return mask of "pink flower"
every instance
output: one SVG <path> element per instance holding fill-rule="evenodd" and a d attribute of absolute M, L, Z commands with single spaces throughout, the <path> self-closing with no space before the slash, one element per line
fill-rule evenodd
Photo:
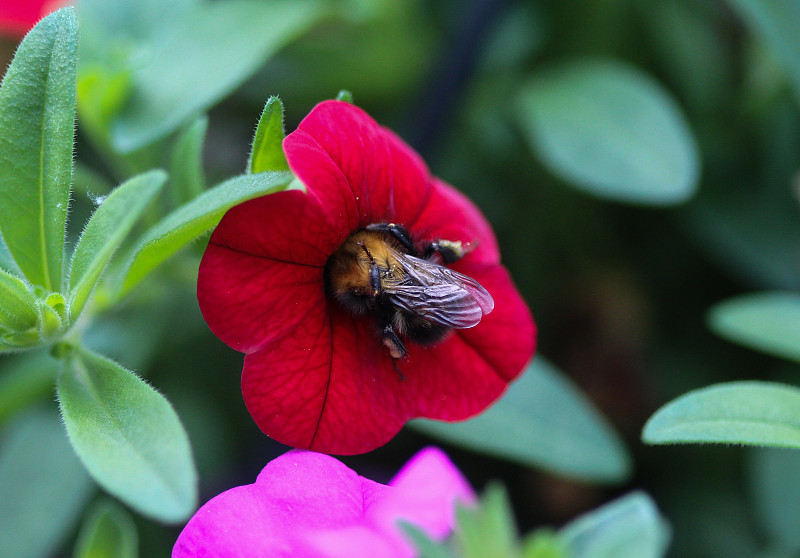
<path fill-rule="evenodd" d="M 43 17 L 55 10 L 67 4 L 67 0 L 1 0 L 0 5 L 0 35 L 21 38 Z"/>
<path fill-rule="evenodd" d="M 254 484 L 233 488 L 211 499 L 190 520 L 180 535 L 173 549 L 172 558 L 256 557 L 283 558 L 410 558 L 416 554 L 397 525 L 400 520 L 412 523 L 437 539 L 445 538 L 453 529 L 455 502 L 470 504 L 475 501 L 474 493 L 457 469 L 440 450 L 428 447 L 412 458 L 387 486 L 359 476 L 333 457 L 304 450 L 292 450 L 267 464 Z"/>
<path fill-rule="evenodd" d="M 327 453 L 348 454 L 367 452 L 389 441 L 410 418 L 423 417 L 452 421 L 473 417 L 498 398 L 533 356 L 535 329 L 530 313 L 501 263 L 497 242 L 486 219 L 466 197 L 447 184 L 431 176 L 420 157 L 389 130 L 381 127 L 359 108 L 344 102 L 326 101 L 317 106 L 282 143 L 289 165 L 307 191 L 285 191 L 250 201 L 229 210 L 213 234 L 198 271 L 198 301 L 211 331 L 231 347 L 246 354 L 241 383 L 245 404 L 261 430 L 283 444 Z M 447 284 L 464 313 L 447 317 L 457 324 L 453 328 L 434 327 L 430 340 L 412 336 L 387 313 L 385 304 L 365 280 L 360 292 L 351 297 L 380 308 L 360 313 L 342 302 L 353 293 L 333 294 L 346 287 L 350 277 L 333 269 L 342 261 L 343 245 L 352 248 L 352 258 L 359 257 L 367 279 L 368 258 L 382 260 L 360 244 L 361 234 L 391 224 L 402 226 L 408 236 L 405 248 L 388 232 L 384 237 L 399 246 L 398 250 L 424 258 L 425 249 L 437 241 L 456 248 L 456 261 L 445 264 L 436 252 L 427 256 L 445 265 L 438 270 L 458 284 Z M 394 273 L 387 265 L 380 270 L 381 277 Z M 431 305 L 434 313 L 448 305 Z M 416 298 L 427 299 L 427 291 Z"/>

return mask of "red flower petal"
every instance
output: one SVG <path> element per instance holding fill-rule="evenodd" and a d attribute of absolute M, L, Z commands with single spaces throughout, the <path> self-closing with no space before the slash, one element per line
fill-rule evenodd
<path fill-rule="evenodd" d="M 402 381 L 386 349 L 380 344 L 373 323 L 367 318 L 356 319 L 333 306 L 325 314 L 311 313 L 290 335 L 245 358 L 242 387 L 248 410 L 265 433 L 287 445 L 343 455 L 368 451 L 385 443 L 411 418 L 419 416 L 449 420 L 460 420 L 476 414 L 497 398 L 521 371 L 532 353 L 535 333 L 531 316 L 503 268 L 493 265 L 476 274 L 495 298 L 497 308 L 475 328 L 458 332 L 432 348 L 409 345 L 410 357 L 397 365 L 406 379 Z"/>
<path fill-rule="evenodd" d="M 514 287 L 506 270 L 500 266 L 488 266 L 482 269 L 470 268 L 471 276 L 480 282 L 492 295 L 495 301 L 495 309 L 474 328 L 456 331 L 441 343 L 433 347 L 411 346 L 407 362 L 401 365 L 407 379 L 403 388 L 403 398 L 414 402 L 413 416 L 447 420 L 462 420 L 477 414 L 501 395 L 509 383 L 518 376 L 533 354 L 536 331 L 530 312 Z"/>
<path fill-rule="evenodd" d="M 348 103 L 337 101 L 328 101 L 318 104 L 298 127 L 297 131 L 288 135 L 284 141 L 284 149 L 291 169 L 306 186 L 309 192 L 319 197 L 321 204 L 347 223 L 347 227 L 352 231 L 372 223 L 387 222 L 405 223 L 412 222 L 417 218 L 428 196 L 430 177 L 426 167 L 418 155 L 392 133 L 381 127 L 362 110 Z M 350 199 L 357 208 L 353 216 Z"/>
<path fill-rule="evenodd" d="M 330 252 L 346 238 L 346 230 L 336 235 L 319 206 L 302 192 L 290 190 L 259 198 L 232 208 L 224 217 L 212 236 L 201 263 L 198 278 L 198 299 L 203 316 L 213 332 L 232 348 L 244 352 L 257 350 L 270 340 L 289 334 L 311 312 L 323 312 L 325 304 L 323 278 L 324 264 Z"/>
<path fill-rule="evenodd" d="M 491 227 L 481 212 L 468 198 L 443 181 L 434 178 L 434 184 L 429 198 L 421 215 L 410 227 L 410 232 L 415 239 L 432 241 L 441 239 L 453 241 L 461 241 L 468 253 L 462 261 L 452 267 L 463 272 L 460 267 L 464 262 L 475 263 L 498 264 L 500 260 L 499 248 Z"/>
<path fill-rule="evenodd" d="M 3 0 L 0 4 L 0 35 L 7 35 L 21 38 L 43 17 L 66 4 L 66 0 Z"/>
<path fill-rule="evenodd" d="M 322 312 L 309 314 L 292 334 L 268 345 L 264 349 L 246 356 L 242 380 L 242 390 L 247 408 L 260 428 L 268 435 L 280 442 L 291 446 L 344 455 L 366 452 L 387 442 L 402 426 L 409 416 L 398 390 L 400 379 L 385 348 L 380 343 L 372 321 L 366 318 L 356 319 L 339 308 L 330 305 Z"/>
<path fill-rule="evenodd" d="M 330 256 L 344 241 L 351 232 L 340 221 L 330 217 L 312 197 L 301 191 L 292 190 L 277 193 L 252 200 L 230 209 L 218 226 L 211 238 L 212 244 L 223 245 L 240 252 L 281 262 L 322 267 Z"/>

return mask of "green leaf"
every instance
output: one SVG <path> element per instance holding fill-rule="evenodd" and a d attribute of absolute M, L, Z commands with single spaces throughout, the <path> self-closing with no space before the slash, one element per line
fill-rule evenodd
<path fill-rule="evenodd" d="M 36 299 L 23 280 L 10 273 L 0 269 L 0 334 L 4 328 L 14 331 L 23 331 L 37 326 L 38 318 Z"/>
<path fill-rule="evenodd" d="M 61 289 L 62 261 L 65 227 L 72 176 L 77 39 L 77 20 L 73 8 L 64 8 L 46 17 L 33 28 L 20 45 L 0 87 L 0 230 L 9 251 L 28 280 L 51 291 Z"/>
<path fill-rule="evenodd" d="M 88 198 L 95 203 L 100 199 L 110 193 L 116 185 L 96 170 L 76 161 L 74 172 L 73 195 L 80 194 Z"/>
<path fill-rule="evenodd" d="M 565 376 L 542 357 L 538 355 L 529 367 L 500 400 L 478 417 L 459 423 L 451 423 L 423 420 L 412 421 L 413 427 L 437 438 L 481 452 L 505 458 L 524 465 L 540 467 L 556 474 L 594 482 L 619 482 L 630 474 L 630 458 L 624 445 L 605 420 L 585 397 Z"/>
<path fill-rule="evenodd" d="M 77 98 L 80 115 L 82 132 L 88 132 L 91 136 L 104 139 L 101 147 L 108 143 L 111 123 L 116 114 L 120 111 L 129 96 L 131 87 L 131 79 L 130 72 L 124 68 L 107 67 L 98 65 L 90 65 L 82 64 L 77 82 Z"/>
<path fill-rule="evenodd" d="M 555 174 L 576 187 L 601 198 L 648 205 L 667 205 L 683 202 L 695 193 L 699 176 L 699 156 L 692 134 L 677 104 L 658 83 L 635 68 L 610 60 L 584 60 L 560 65 L 539 73 L 524 87 L 520 99 L 520 121 L 532 147 L 545 165 Z"/>
<path fill-rule="evenodd" d="M 523 542 L 521 556 L 523 558 L 570 558 L 567 547 L 562 538 L 552 531 L 548 529 L 539 529 L 526 536 Z"/>
<path fill-rule="evenodd" d="M 800 448 L 800 389 L 792 386 L 768 382 L 744 381 L 719 384 L 689 392 L 672 401 L 658 410 L 646 423 L 642 435 L 643 441 L 650 444 L 705 442 Z"/>
<path fill-rule="evenodd" d="M 69 303 L 72 321 L 77 319 L 106 266 L 114 253 L 124 240 L 146 207 L 162 187 L 167 177 L 163 171 L 152 171 L 128 180 L 117 188 L 104 200 L 91 217 L 78 242 L 74 252 L 69 280 Z"/>
<path fill-rule="evenodd" d="M 22 275 L 21 271 L 14 260 L 5 244 L 5 243 L 0 235 L 0 269 L 17 274 Z"/>
<path fill-rule="evenodd" d="M 0 367 L 0 427 L 13 415 L 35 401 L 47 398 L 51 400 L 58 366 L 56 360 L 51 357 L 47 349 L 37 351 L 29 351 L 13 356 L 5 356 Z"/>
<path fill-rule="evenodd" d="M 207 188 L 203 165 L 203 147 L 208 127 L 208 117 L 204 115 L 197 119 L 183 130 L 174 143 L 170 155 L 170 195 L 176 206 L 189 201 L 201 194 Z"/>
<path fill-rule="evenodd" d="M 658 69 L 666 74 L 666 79 L 675 89 L 683 104 L 688 105 L 697 114 L 708 115 L 719 109 L 721 96 L 734 87 L 734 64 L 742 61 L 732 50 L 737 47 L 725 35 L 721 12 L 706 4 L 688 3 L 677 0 L 668 0 L 651 4 L 648 9 L 642 11 L 647 37 L 655 56 Z"/>
<path fill-rule="evenodd" d="M 342 101 L 347 103 L 354 104 L 353 96 L 351 91 L 346 90 L 340 90 L 336 96 L 336 100 Z"/>
<path fill-rule="evenodd" d="M 792 292 L 766 292 L 740 296 L 718 304 L 711 309 L 708 319 L 711 329 L 720 336 L 732 341 L 764 352 L 796 361 L 800 361 L 800 294 Z"/>
<path fill-rule="evenodd" d="M 125 268 L 125 273 L 122 279 L 119 296 L 123 296 L 135 286 L 159 265 L 183 247 L 217 225 L 227 210 L 236 205 L 245 201 L 284 189 L 291 183 L 292 175 L 285 172 L 277 172 L 235 177 L 205 192 L 185 205 L 178 208 L 144 234 L 137 244 Z"/>
<path fill-rule="evenodd" d="M 57 390 L 60 406 L 69 437 L 77 454 L 96 481 L 108 491 L 141 513 L 159 521 L 180 522 L 195 510 L 197 498 L 197 476 L 186 432 L 168 401 L 139 377 L 110 360 L 81 348 L 75 348 L 59 376 Z"/>
<path fill-rule="evenodd" d="M 788 189 L 782 181 L 768 186 L 766 191 L 750 188 L 751 180 L 744 177 L 739 181 L 722 185 L 719 192 L 706 191 L 681 211 L 681 217 L 685 218 L 687 226 L 705 249 L 709 259 L 714 259 L 732 271 L 747 284 L 755 284 L 765 288 L 794 290 L 800 287 L 800 276 L 796 262 L 797 255 L 800 250 L 800 228 L 796 227 L 797 212 L 796 203 L 788 194 Z M 775 192 L 779 188 L 785 192 Z"/>
<path fill-rule="evenodd" d="M 635 492 L 616 500 L 576 519 L 560 530 L 559 534 L 568 549 L 570 558 L 658 558 L 665 555 L 670 537 L 670 530 L 651 498 L 643 492 Z"/>
<path fill-rule="evenodd" d="M 278 97 L 272 96 L 268 100 L 260 117 L 255 134 L 248 163 L 248 172 L 253 174 L 268 171 L 290 170 L 282 147 L 282 143 L 285 136 L 284 123 L 284 106 Z"/>
<path fill-rule="evenodd" d="M 435 541 L 424 531 L 420 528 L 412 524 L 401 520 L 398 523 L 407 540 L 411 542 L 417 551 L 415 555 L 419 558 L 453 558 L 454 556 L 446 543 Z"/>
<path fill-rule="evenodd" d="M 102 500 L 92 507 L 84 522 L 73 554 L 74 558 L 138 558 L 138 536 L 135 524 L 127 512 L 120 506 L 109 500 Z"/>
<path fill-rule="evenodd" d="M 81 47 L 82 60 L 89 62 L 88 67 L 105 63 L 118 72 L 119 61 L 110 58 L 109 52 L 126 54 L 131 84 L 130 97 L 111 124 L 110 135 L 113 148 L 122 153 L 131 152 L 167 135 L 205 111 L 240 85 L 279 49 L 309 28 L 327 9 L 327 4 L 308 0 L 244 0 L 181 2 L 166 8 L 163 2 L 134 2 L 130 0 L 84 0 L 80 7 L 85 27 L 92 33 Z M 128 24 L 117 14 L 108 14 L 114 11 L 130 16 Z"/>
<path fill-rule="evenodd" d="M 800 51 L 800 39 L 796 31 L 800 26 L 800 4 L 793 0 L 772 0 L 768 2 L 757 0 L 730 0 L 730 4 L 740 13 L 751 30 L 765 39 L 788 73 L 796 94 L 800 99 L 800 59 L 798 55 Z"/>
<path fill-rule="evenodd" d="M 499 556 L 510 558 L 518 556 L 517 541 L 517 532 L 509 500 L 504 488 L 500 485 L 494 484 L 487 487 L 476 508 L 456 507 L 456 519 L 457 523 L 455 537 L 463 558 L 481 558 L 489 556 Z"/>
<path fill-rule="evenodd" d="M 0 445 L 0 538 L 3 558 L 44 558 L 55 555 L 64 538 L 69 534 L 93 490 L 94 485 L 71 448 L 57 414 L 51 410 L 33 409 L 21 415 L 3 431 L 2 445 Z"/>
<path fill-rule="evenodd" d="M 772 546 L 790 550 L 786 555 L 796 555 L 800 548 L 800 478 L 797 473 L 800 469 L 800 452 L 777 448 L 754 448 L 749 452 L 750 490 L 762 531 L 767 534 Z"/>

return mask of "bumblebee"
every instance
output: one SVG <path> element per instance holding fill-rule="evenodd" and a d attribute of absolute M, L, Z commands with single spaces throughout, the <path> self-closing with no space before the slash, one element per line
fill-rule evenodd
<path fill-rule="evenodd" d="M 443 265 L 457 261 L 466 253 L 460 242 L 441 240 L 429 243 L 418 250 L 409 233 L 401 225 L 381 223 L 371 225 L 351 236 L 330 259 L 326 268 L 326 283 L 332 296 L 354 315 L 367 315 L 374 318 L 383 344 L 395 362 L 408 354 L 404 339 L 423 345 L 432 345 L 442 340 L 451 329 L 464 329 L 476 326 L 484 316 L 493 310 L 494 302 L 490 294 L 475 280 Z"/>

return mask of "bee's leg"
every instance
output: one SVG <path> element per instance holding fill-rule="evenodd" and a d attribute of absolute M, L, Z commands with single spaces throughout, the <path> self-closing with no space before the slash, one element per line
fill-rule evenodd
<path fill-rule="evenodd" d="M 389 350 L 390 356 L 394 359 L 401 359 L 406 357 L 408 353 L 404 343 L 393 329 L 391 325 L 387 325 L 382 330 L 381 335 L 383 344 Z"/>
<path fill-rule="evenodd" d="M 395 370 L 399 377 L 400 381 L 405 381 L 405 376 L 400 369 L 398 363 L 398 359 L 393 358 L 392 361 L 393 366 Z"/>
<path fill-rule="evenodd" d="M 423 259 L 430 259 L 435 253 L 439 254 L 444 262 L 448 264 L 458 261 L 464 256 L 465 252 L 463 247 L 461 241 L 438 240 L 439 241 L 434 241 L 427 245 L 422 254 Z"/>
<path fill-rule="evenodd" d="M 403 342 L 394 330 L 391 325 L 387 325 L 382 330 L 382 338 L 384 346 L 388 348 L 392 361 L 393 366 L 401 381 L 405 381 L 405 376 L 400 370 L 398 364 L 399 360 L 406 357 L 408 353 L 404 343 Z"/>
<path fill-rule="evenodd" d="M 406 249 L 409 254 L 416 255 L 416 253 L 413 242 L 409 233 L 403 226 L 392 223 L 380 223 L 378 224 L 371 224 L 366 227 L 367 230 L 382 232 L 391 236 L 401 244 Z"/>

